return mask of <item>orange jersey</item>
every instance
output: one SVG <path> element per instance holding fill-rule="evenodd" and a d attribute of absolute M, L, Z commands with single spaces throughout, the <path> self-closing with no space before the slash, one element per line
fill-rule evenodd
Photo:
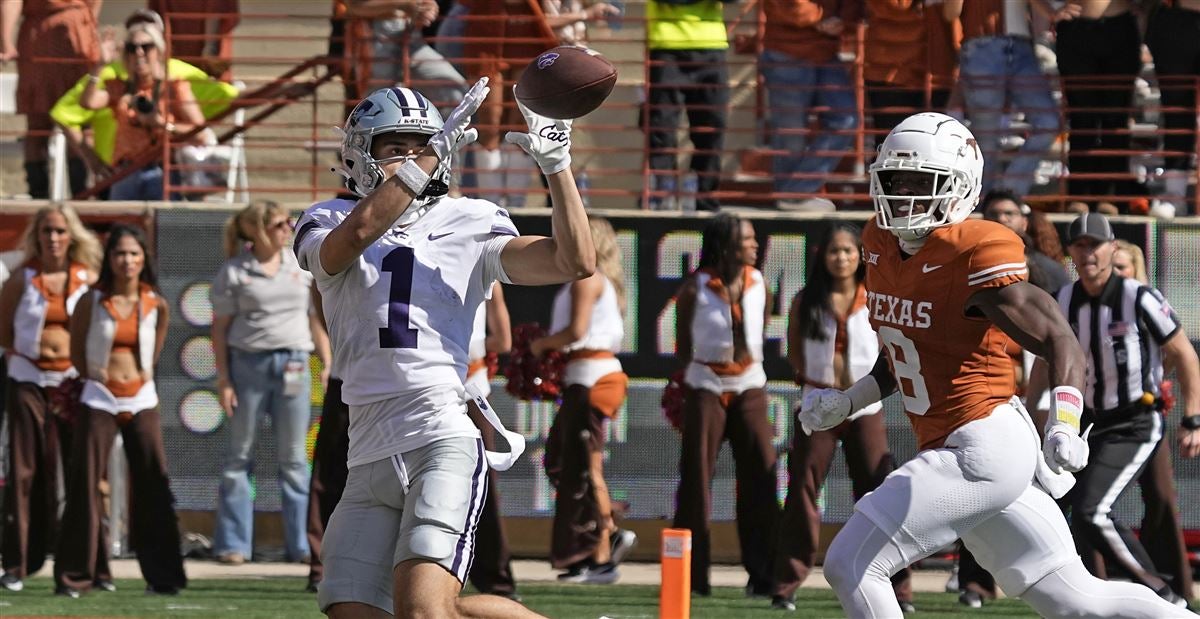
<path fill-rule="evenodd" d="M 878 333 L 921 449 L 939 447 L 952 431 L 968 422 L 987 417 L 996 406 L 1006 402 L 1016 393 L 1013 359 L 1008 352 L 1012 340 L 987 318 L 966 315 L 967 300 L 979 290 L 1009 285 L 1027 279 L 1023 241 L 1001 224 L 980 220 L 970 220 L 933 230 L 921 250 L 906 259 L 894 235 L 879 228 L 872 219 L 861 237 L 867 266 L 865 283 L 871 324 Z"/>

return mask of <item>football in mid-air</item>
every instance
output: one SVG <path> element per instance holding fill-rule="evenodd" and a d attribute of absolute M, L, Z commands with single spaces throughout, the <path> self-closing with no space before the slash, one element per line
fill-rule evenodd
<path fill-rule="evenodd" d="M 573 119 L 586 115 L 600 106 L 613 90 L 617 80 L 617 72 L 614 66 L 599 53 L 585 48 L 572 46 L 559 46 L 543 52 L 527 66 L 516 84 L 515 95 L 520 102 L 536 113 L 553 119 Z"/>

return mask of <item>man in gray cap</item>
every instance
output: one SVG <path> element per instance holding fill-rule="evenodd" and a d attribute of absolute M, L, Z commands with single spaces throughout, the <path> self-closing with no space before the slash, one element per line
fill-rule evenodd
<path fill-rule="evenodd" d="M 1163 598 L 1181 607 L 1188 603 L 1171 590 L 1137 538 L 1111 511 L 1116 501 L 1138 477 L 1159 446 L 1164 433 L 1161 387 L 1164 363 L 1176 369 L 1182 390 L 1183 418 L 1178 432 L 1180 457 L 1191 458 L 1200 455 L 1200 362 L 1173 309 L 1159 291 L 1134 279 L 1125 279 L 1114 272 L 1112 260 L 1116 245 L 1112 226 L 1101 213 L 1086 213 L 1072 222 L 1068 231 L 1069 250 L 1080 280 L 1062 288 L 1057 295 L 1058 302 L 1087 357 L 1083 415 L 1080 428 L 1092 425 L 1089 437 L 1090 457 L 1086 467 L 1076 474 L 1077 484 L 1067 497 L 1072 507 L 1071 528 L 1078 545 L 1098 550 L 1108 565 L 1119 564 L 1136 581 L 1156 591 Z M 1029 401 L 1034 402 L 1045 382 L 1045 364 L 1039 360 L 1031 378 Z M 1098 567 L 1088 560 L 1095 553 L 1081 552 L 1086 564 L 1095 573 Z"/>

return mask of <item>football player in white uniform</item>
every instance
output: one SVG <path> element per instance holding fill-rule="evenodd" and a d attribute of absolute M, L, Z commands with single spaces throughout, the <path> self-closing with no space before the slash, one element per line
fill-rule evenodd
<path fill-rule="evenodd" d="M 483 503 L 488 467 L 506 469 L 524 448 L 521 435 L 504 430 L 482 397 L 471 397 L 512 446 L 508 454 L 485 452 L 479 432 L 468 417 L 464 382 L 475 312 L 496 282 L 532 285 L 558 284 L 590 276 L 596 260 L 588 222 L 570 167 L 570 122 L 543 118 L 522 107 L 530 132 L 510 132 L 505 139 L 530 153 L 546 175 L 552 199 L 553 237 L 520 236 L 506 212 L 489 201 L 445 196 L 454 154 L 478 137 L 469 120 L 489 92 L 486 77 L 475 85 L 445 121 L 426 97 L 408 88 L 377 89 L 354 108 L 344 127 L 341 174 L 360 201 L 332 200 L 312 205 L 298 223 L 294 246 L 300 265 L 313 273 L 322 296 L 335 358 L 344 380 L 342 397 L 350 407 L 349 472 L 345 492 L 330 521 L 322 550 L 326 571 L 317 596 L 322 610 L 331 617 L 519 617 L 536 615 L 515 602 L 494 595 L 458 597 L 473 558 L 475 529 Z"/>
<path fill-rule="evenodd" d="M 992 222 L 967 219 L 978 201 L 984 162 L 972 134 L 959 122 L 942 114 L 920 113 L 905 119 L 888 134 L 871 169 L 871 191 L 878 217 L 867 225 L 861 240 L 868 265 L 865 282 L 871 323 L 885 345 L 873 371 L 845 390 L 821 389 L 806 393 L 798 419 L 806 431 L 830 429 L 864 407 L 899 390 L 922 450 L 861 499 L 826 554 L 825 573 L 849 617 L 902 617 L 889 578 L 900 569 L 961 538 L 1007 594 L 1025 600 L 1043 617 L 1093 617 L 1156 618 L 1193 616 L 1137 584 L 1101 581 L 1088 573 L 1077 554 L 1066 521 L 1053 500 L 1075 483 L 1069 472 L 1081 470 L 1088 459 L 1086 434 L 1078 434 L 1085 358 L 1052 297 L 1027 282 L 1022 241 L 1008 229 Z M 1056 385 L 1043 443 L 1018 397 L 1006 348 L 1009 337 L 1049 361 Z"/>

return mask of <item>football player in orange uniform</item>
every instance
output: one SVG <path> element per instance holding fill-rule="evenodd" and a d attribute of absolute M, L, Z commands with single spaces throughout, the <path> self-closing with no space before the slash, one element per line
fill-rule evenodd
<path fill-rule="evenodd" d="M 828 388 L 808 393 L 798 417 L 804 431 L 827 430 L 886 395 L 899 391 L 922 450 L 857 503 L 854 514 L 834 540 L 825 558 L 825 573 L 849 617 L 902 617 L 888 577 L 960 537 L 1008 595 L 1022 598 L 1044 617 L 1192 617 L 1140 585 L 1100 581 L 1089 574 L 1079 559 L 1066 522 L 1053 500 L 1067 491 L 1089 455 L 1085 436 L 1079 434 L 1085 359 L 1053 298 L 1028 282 L 1022 241 L 1008 229 L 993 222 L 967 219 L 978 201 L 984 162 L 974 137 L 959 121 L 941 114 L 920 112 L 892 129 L 871 168 L 871 192 L 878 217 L 867 225 L 862 238 L 870 319 L 884 350 L 871 373 L 843 391 Z M 1016 394 L 1011 357 L 1004 351 L 1011 339 L 1048 361 L 1056 388 L 1043 442 Z"/>

